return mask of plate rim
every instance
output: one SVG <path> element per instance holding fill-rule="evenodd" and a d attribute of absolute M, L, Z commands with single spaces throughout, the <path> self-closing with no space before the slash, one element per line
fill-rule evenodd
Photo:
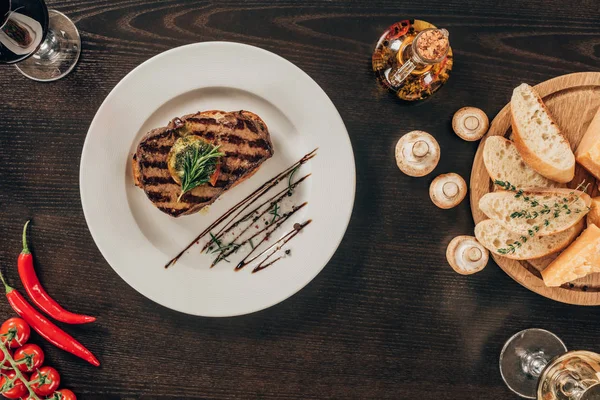
<path fill-rule="evenodd" d="M 326 92 L 314 79 L 298 66 L 285 58 L 271 51 L 252 45 L 230 41 L 205 41 L 178 46 L 157 54 L 142 62 L 125 75 L 107 95 L 97 110 L 88 129 L 81 152 L 79 172 L 80 200 L 86 224 L 94 242 L 104 259 L 111 269 L 133 289 L 140 294 L 155 303 L 166 308 L 185 314 L 206 317 L 231 317 L 250 314 L 270 308 L 292 297 L 314 280 L 329 263 L 338 250 L 346 235 L 354 210 L 356 198 L 356 163 L 354 151 L 348 130 L 336 106 Z M 97 230 L 90 223 L 90 213 L 92 212 L 86 204 L 83 180 L 86 156 L 90 154 L 90 133 L 98 123 L 98 115 L 117 94 L 120 88 L 128 82 L 140 69 L 157 60 L 168 56 L 173 52 L 212 46 L 227 46 L 236 47 L 241 46 L 256 52 L 260 52 L 269 57 L 273 57 L 293 68 L 315 84 L 335 111 L 330 116 L 338 121 L 344 129 L 345 134 L 343 139 L 349 147 L 349 155 L 351 162 L 351 166 L 347 166 L 349 172 L 351 196 L 347 213 L 340 219 L 343 223 L 342 233 L 331 248 L 330 254 L 326 256 L 322 266 L 314 269 L 314 274 L 309 275 L 303 283 L 284 297 L 266 305 L 253 307 L 239 312 L 227 313 L 201 313 L 178 309 L 158 301 L 140 290 L 137 286 L 124 277 L 122 273 L 109 262 L 107 253 L 111 249 L 106 249 L 103 244 L 99 243 Z M 209 86 L 198 86 L 193 89 L 198 89 Z"/>

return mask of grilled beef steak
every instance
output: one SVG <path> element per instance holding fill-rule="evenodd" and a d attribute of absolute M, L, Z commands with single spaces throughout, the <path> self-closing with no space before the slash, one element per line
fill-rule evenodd
<path fill-rule="evenodd" d="M 205 111 L 173 119 L 166 127 L 152 130 L 142 138 L 133 157 L 132 164 L 135 184 L 144 190 L 147 196 L 158 209 L 174 217 L 192 214 L 215 201 L 222 193 L 255 173 L 263 162 L 273 156 L 273 147 L 266 124 L 257 115 L 247 111 L 232 112 L 216 111 Z M 219 158 L 220 172 L 214 186 L 210 183 L 205 183 L 187 192 L 178 200 L 182 192 L 180 184 L 176 182 L 169 170 L 169 153 L 178 138 L 190 135 L 194 135 L 215 146 L 219 146 L 218 150 L 225 155 Z"/>

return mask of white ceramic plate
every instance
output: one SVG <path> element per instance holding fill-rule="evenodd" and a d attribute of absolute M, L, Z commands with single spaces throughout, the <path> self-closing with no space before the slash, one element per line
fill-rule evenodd
<path fill-rule="evenodd" d="M 350 140 L 340 115 L 324 91 L 304 72 L 288 61 L 268 51 L 242 44 L 222 42 L 206 42 L 179 47 L 156 56 L 137 67 L 118 84 L 100 107 L 90 127 L 83 149 L 80 171 L 80 187 L 83 210 L 91 233 L 102 254 L 115 271 L 132 287 L 155 302 L 178 311 L 201 316 L 232 316 L 254 312 L 281 302 L 301 289 L 319 273 L 333 255 L 343 237 L 352 212 L 355 192 L 355 166 Z M 130 158 L 141 137 L 152 128 L 164 126 L 174 117 L 210 109 L 230 111 L 244 109 L 258 114 L 269 126 L 275 153 L 254 176 L 224 194 L 207 210 L 191 216 L 173 218 L 159 211 L 133 183 L 130 168 Z M 291 224 L 309 219 L 314 220 L 289 245 L 291 255 L 255 275 L 249 267 L 235 273 L 233 264 L 221 263 L 210 270 L 210 259 L 200 253 L 200 247 L 195 246 L 176 264 L 168 269 L 162 267 L 208 225 L 267 180 L 315 148 L 319 148 L 317 156 L 302 167 L 301 172 L 313 174 L 294 194 L 295 202 L 307 201 L 308 205 L 295 215 Z M 290 229 L 283 228 L 276 233 L 281 236 Z"/>

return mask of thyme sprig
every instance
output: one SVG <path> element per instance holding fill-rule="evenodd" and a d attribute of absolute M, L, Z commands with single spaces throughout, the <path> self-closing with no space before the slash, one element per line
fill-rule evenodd
<path fill-rule="evenodd" d="M 544 215 L 546 217 L 541 224 L 533 225 L 528 231 L 528 236 L 522 235 L 519 239 L 507 245 L 507 247 L 497 249 L 499 254 L 514 254 L 518 248 L 519 248 L 531 238 L 536 236 L 542 226 L 546 227 L 550 225 L 550 219 L 558 218 L 563 212 L 569 216 L 572 212 L 581 213 L 581 209 L 572 210 L 570 206 L 576 202 L 582 195 L 574 197 L 576 191 L 580 190 L 585 194 L 589 186 L 589 182 L 586 186 L 585 181 L 576 186 L 577 188 L 570 192 L 568 197 L 564 197 L 560 200 L 555 202 L 551 207 L 546 204 L 542 205 L 541 209 L 531 211 L 526 209 L 514 212 L 509 216 L 514 219 L 521 218 L 532 220 Z M 515 193 L 515 198 L 520 198 L 527 203 L 532 209 L 540 206 L 539 202 L 526 194 L 524 190 L 516 187 L 507 181 L 494 180 L 494 183 L 504 189 Z M 591 208 L 587 207 L 588 211 Z"/>

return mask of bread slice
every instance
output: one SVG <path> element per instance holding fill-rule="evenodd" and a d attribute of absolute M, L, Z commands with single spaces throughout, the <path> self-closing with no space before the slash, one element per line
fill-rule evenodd
<path fill-rule="evenodd" d="M 591 201 L 590 196 L 583 192 L 564 188 L 562 189 L 537 189 L 529 191 L 524 191 L 518 196 L 513 192 L 504 190 L 485 194 L 479 201 L 479 207 L 488 217 L 498 221 L 511 231 L 521 235 L 528 235 L 533 230 L 538 236 L 546 236 L 561 232 L 573 226 L 583 219 L 588 212 Z M 531 206 L 534 201 L 538 206 Z"/>
<path fill-rule="evenodd" d="M 578 147 L 575 154 L 576 156 L 576 161 L 585 168 L 597 178 L 600 179 L 600 108 L 599 108 Z"/>
<path fill-rule="evenodd" d="M 522 235 L 507 230 L 502 224 L 495 220 L 489 219 L 483 221 L 476 225 L 475 230 L 475 236 L 480 243 L 489 250 L 494 253 L 511 259 L 520 260 L 525 260 L 543 257 L 561 250 L 567 247 L 575 238 L 579 232 L 581 227 L 577 225 L 557 234 L 548 236 L 538 236 L 530 237 L 525 241 Z M 515 245 L 515 251 L 506 253 L 499 250 L 506 249 L 511 244 Z M 518 241 L 522 244 L 519 246 L 514 243 Z"/>
<path fill-rule="evenodd" d="M 576 241 L 572 244 L 553 262 L 541 273 L 545 284 L 550 287 L 555 287 L 574 280 L 581 278 L 590 274 L 600 272 L 600 228 L 591 223 Z"/>
<path fill-rule="evenodd" d="M 526 164 L 514 145 L 512 141 L 508 140 L 501 136 L 489 136 L 484 143 L 483 157 L 484 163 L 489 175 L 493 181 L 497 180 L 506 181 L 520 188 L 545 187 L 558 187 L 563 185 L 546 178 L 538 173 Z"/>
<path fill-rule="evenodd" d="M 568 141 L 561 133 L 558 127 L 551 117 L 542 100 L 532 87 L 526 84 L 522 84 L 514 89 L 511 101 L 512 125 L 514 144 L 526 163 L 537 172 L 549 179 L 563 183 L 569 182 L 574 178 L 575 164 L 575 158 Z"/>

